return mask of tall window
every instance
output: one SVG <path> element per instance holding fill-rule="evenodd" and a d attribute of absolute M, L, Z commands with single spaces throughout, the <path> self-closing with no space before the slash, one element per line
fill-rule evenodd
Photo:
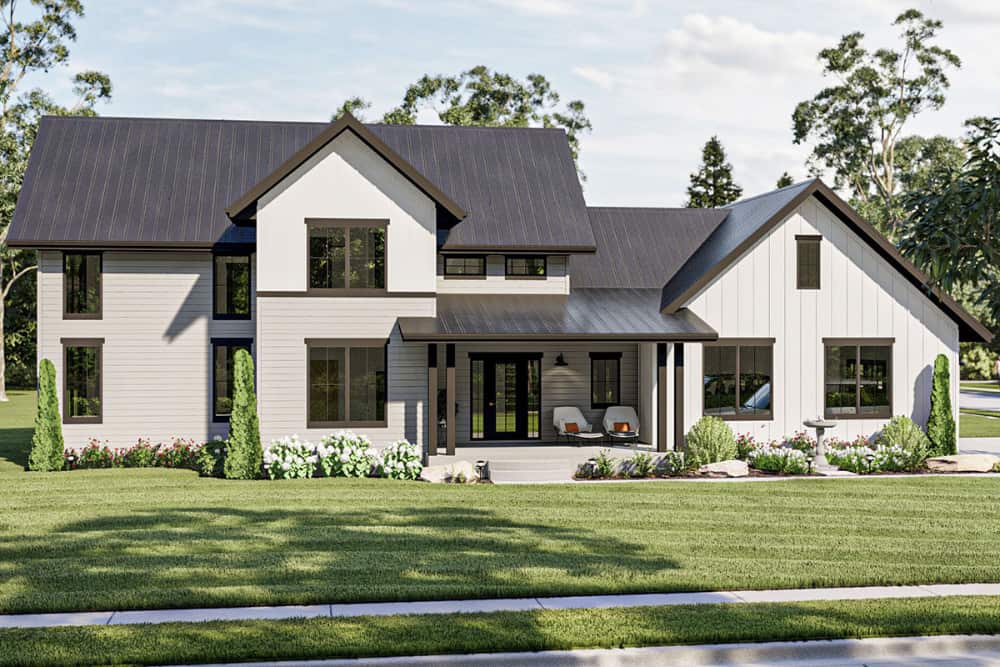
<path fill-rule="evenodd" d="M 820 290 L 820 272 L 821 236 L 799 235 L 796 237 L 797 259 L 797 289 L 808 290 Z"/>
<path fill-rule="evenodd" d="M 772 420 L 772 393 L 773 341 L 748 341 L 744 343 L 704 344 L 703 413 L 728 419 Z"/>
<path fill-rule="evenodd" d="M 825 339 L 825 416 L 829 418 L 886 418 L 892 415 L 891 396 L 891 376 L 892 340 L 851 340 Z"/>
<path fill-rule="evenodd" d="M 246 255 L 215 255 L 214 260 L 214 318 L 219 319 L 249 319 L 251 308 L 251 272 L 250 257 Z"/>
<path fill-rule="evenodd" d="M 386 221 L 359 221 L 307 220 L 309 227 L 309 290 L 353 290 L 380 291 L 386 288 Z"/>
<path fill-rule="evenodd" d="M 64 306 L 64 319 L 102 319 L 102 254 L 92 253 L 64 253 L 63 258 Z"/>
<path fill-rule="evenodd" d="M 621 353 L 610 352 L 591 352 L 590 356 L 591 362 L 591 408 L 604 408 L 620 404 L 620 369 Z"/>
<path fill-rule="evenodd" d="M 63 371 L 64 381 L 63 404 L 63 423 L 101 423 L 103 414 L 102 395 L 102 353 L 103 339 L 62 339 L 63 347 Z"/>
<path fill-rule="evenodd" d="M 506 257 L 506 276 L 512 278 L 544 278 L 547 274 L 547 258 L 544 256 L 526 256 L 522 257 Z"/>
<path fill-rule="evenodd" d="M 387 390 L 386 358 L 387 348 L 383 341 L 323 341 L 307 340 L 308 366 L 308 424 L 309 428 L 332 426 L 383 426 L 387 423 L 385 413 Z"/>
<path fill-rule="evenodd" d="M 212 339 L 213 361 L 213 421 L 222 422 L 228 421 L 232 412 L 234 377 L 234 357 L 237 351 L 241 349 L 251 352 L 252 340 L 248 339 Z"/>
<path fill-rule="evenodd" d="M 447 277 L 461 277 L 465 278 L 476 277 L 485 277 L 486 273 L 486 258 L 482 256 L 449 256 L 444 256 L 444 275 Z"/>

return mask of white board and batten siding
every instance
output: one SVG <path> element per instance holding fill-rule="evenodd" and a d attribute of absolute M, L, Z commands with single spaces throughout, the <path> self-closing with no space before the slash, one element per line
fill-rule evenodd
<path fill-rule="evenodd" d="M 212 422 L 212 338 L 254 338 L 255 320 L 212 320 L 213 259 L 210 252 L 138 252 L 108 251 L 103 253 L 103 318 L 98 320 L 63 319 L 63 289 L 62 252 L 42 250 L 39 254 L 38 289 L 38 359 L 47 358 L 55 364 L 61 411 L 64 375 L 62 338 L 103 338 L 103 424 L 62 424 L 66 447 L 79 448 L 91 437 L 109 441 L 114 448 L 132 445 L 141 437 L 149 437 L 155 442 L 167 442 L 175 436 L 205 441 L 216 435 L 226 436 L 227 424 Z"/>
<path fill-rule="evenodd" d="M 439 255 L 437 263 L 437 293 L 442 294 L 546 294 L 564 295 L 569 294 L 570 286 L 569 263 L 565 256 L 550 256 L 546 258 L 547 275 L 543 278 L 520 279 L 506 277 L 506 261 L 504 255 L 486 255 L 486 277 L 464 278 L 444 275 L 444 255 Z"/>
<path fill-rule="evenodd" d="M 756 438 L 777 439 L 803 429 L 802 421 L 824 413 L 824 338 L 892 338 L 892 414 L 909 416 L 922 425 L 927 421 L 933 362 L 939 352 L 948 355 L 951 370 L 952 406 L 958 416 L 958 326 L 916 287 L 856 235 L 816 198 L 810 198 L 691 300 L 687 307 L 718 331 L 720 338 L 774 338 L 773 375 L 773 421 L 730 421 L 735 433 L 752 433 Z M 702 345 L 685 345 L 685 432 L 702 415 L 703 399 Z M 800 290 L 796 287 L 796 235 L 821 235 L 821 290 Z M 886 421 L 879 419 L 840 420 L 831 434 L 843 440 L 877 432 Z"/>

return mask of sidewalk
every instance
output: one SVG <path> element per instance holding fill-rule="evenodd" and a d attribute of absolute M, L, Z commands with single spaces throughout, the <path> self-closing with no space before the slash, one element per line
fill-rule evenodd
<path fill-rule="evenodd" d="M 9 615 L 0 615 L 0 628 L 139 624 L 150 623 L 258 620 L 298 618 L 372 616 L 418 614 L 438 614 L 595 608 L 659 606 L 706 604 L 821 601 L 958 596 L 1000 596 L 1000 583 L 988 584 L 947 584 L 904 586 L 889 586 L 688 593 L 606 595 L 436 601 L 300 605 L 285 606 L 52 613 Z"/>

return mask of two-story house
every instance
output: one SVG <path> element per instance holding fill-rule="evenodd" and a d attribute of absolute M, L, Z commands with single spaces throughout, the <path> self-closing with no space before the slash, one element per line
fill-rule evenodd
<path fill-rule="evenodd" d="M 926 278 L 822 182 L 814 179 L 716 209 L 587 207 L 564 133 L 555 129 L 364 125 L 347 114 L 332 124 L 126 118 L 43 118 L 8 238 L 11 246 L 38 249 L 38 354 L 57 366 L 67 446 L 80 446 L 91 436 L 126 446 L 140 437 L 205 439 L 227 433 L 234 350 L 246 347 L 254 357 L 263 441 L 295 433 L 314 440 L 338 428 L 360 431 L 380 445 L 405 437 L 432 454 L 481 441 L 552 442 L 554 406 L 578 406 L 595 425 L 609 405 L 631 406 L 639 416 L 640 439 L 661 451 L 677 447 L 687 429 L 704 413 L 735 421 L 734 430 L 772 439 L 800 430 L 803 420 L 823 414 L 842 422 L 839 437 L 873 433 L 894 413 L 927 420 L 933 359 L 940 352 L 950 357 L 956 410 L 959 340 L 989 340 L 990 333 L 950 298 L 926 286 Z"/>

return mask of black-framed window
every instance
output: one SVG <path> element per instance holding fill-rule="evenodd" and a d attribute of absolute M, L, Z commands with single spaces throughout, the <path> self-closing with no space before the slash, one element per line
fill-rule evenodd
<path fill-rule="evenodd" d="M 102 377 L 103 371 L 103 349 L 104 339 L 62 339 L 63 349 L 63 423 L 102 423 L 103 413 Z"/>
<path fill-rule="evenodd" d="M 798 290 L 819 290 L 821 285 L 820 271 L 821 245 L 821 236 L 799 235 L 796 238 L 797 275 L 796 282 Z"/>
<path fill-rule="evenodd" d="M 213 378 L 212 407 L 213 421 L 220 422 L 228 422 L 232 411 L 234 379 L 234 358 L 237 351 L 242 349 L 252 354 L 252 339 L 244 339 L 212 338 L 212 358 Z"/>
<path fill-rule="evenodd" d="M 824 341 L 824 416 L 831 419 L 886 418 L 892 417 L 892 342 L 887 340 L 871 340 L 829 339 Z"/>
<path fill-rule="evenodd" d="M 485 277 L 486 273 L 486 256 L 462 256 L 446 255 L 444 258 L 444 275 L 447 277 L 461 277 L 465 278 L 476 277 Z"/>
<path fill-rule="evenodd" d="M 505 258 L 505 273 L 506 277 L 515 278 L 543 278 L 547 276 L 547 256 L 509 256 Z"/>
<path fill-rule="evenodd" d="M 590 352 L 591 366 L 591 407 L 595 409 L 611 407 L 620 404 L 620 369 L 622 353 L 618 352 Z"/>
<path fill-rule="evenodd" d="M 311 291 L 327 292 L 348 291 L 374 292 L 386 290 L 386 221 L 358 221 L 308 220 L 308 284 Z"/>
<path fill-rule="evenodd" d="M 214 298 L 213 314 L 215 319 L 249 319 L 251 315 L 251 263 L 249 255 L 234 255 L 216 254 L 214 258 L 213 280 Z"/>
<path fill-rule="evenodd" d="M 63 273 L 64 319 L 102 319 L 102 289 L 103 255 L 98 252 L 68 252 L 63 254 Z"/>
<path fill-rule="evenodd" d="M 703 414 L 730 420 L 769 420 L 773 418 L 773 341 L 749 341 L 735 342 L 722 341 L 717 344 L 704 344 L 703 349 Z"/>
<path fill-rule="evenodd" d="M 387 346 L 384 341 L 343 341 L 309 340 L 307 344 L 308 368 L 307 422 L 310 428 L 336 426 L 386 426 L 387 376 Z"/>

